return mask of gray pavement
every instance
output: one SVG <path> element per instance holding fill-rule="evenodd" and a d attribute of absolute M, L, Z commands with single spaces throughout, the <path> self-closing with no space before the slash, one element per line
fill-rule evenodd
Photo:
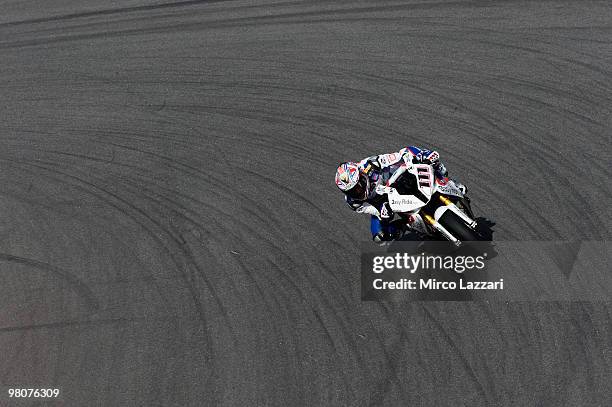
<path fill-rule="evenodd" d="M 0 381 L 2 406 L 30 405 L 32 401 L 7 399 L 7 387 L 60 387 L 62 396 L 44 405 L 89 406 L 609 406 L 612 399 L 612 319 L 608 302 L 361 303 L 359 273 L 360 244 L 368 239 L 368 220 L 349 211 L 332 182 L 337 163 L 414 144 L 437 148 L 452 174 L 469 186 L 476 213 L 494 223 L 494 240 L 605 241 L 611 237 L 612 6 L 606 1 L 362 1 L 71 1 L 0 0 Z"/>

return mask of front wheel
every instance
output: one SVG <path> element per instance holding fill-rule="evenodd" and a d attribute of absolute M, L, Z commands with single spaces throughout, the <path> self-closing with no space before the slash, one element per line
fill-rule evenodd
<path fill-rule="evenodd" d="M 448 210 L 439 218 L 438 222 L 452 234 L 456 238 L 461 241 L 475 241 L 480 240 L 479 235 L 465 224 L 462 219 L 458 217 L 455 213 L 450 210 Z"/>

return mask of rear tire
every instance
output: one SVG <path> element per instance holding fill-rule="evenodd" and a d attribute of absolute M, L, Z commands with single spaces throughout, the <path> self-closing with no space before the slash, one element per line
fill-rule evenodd
<path fill-rule="evenodd" d="M 454 237 L 461 241 L 476 241 L 481 240 L 478 234 L 464 223 L 462 219 L 458 217 L 455 213 L 450 210 L 446 210 L 446 212 L 442 215 L 438 221 L 441 225 L 445 227 Z"/>

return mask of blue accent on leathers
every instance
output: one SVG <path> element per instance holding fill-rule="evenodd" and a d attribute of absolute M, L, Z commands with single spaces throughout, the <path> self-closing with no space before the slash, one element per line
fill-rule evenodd
<path fill-rule="evenodd" d="M 371 217 L 370 228 L 372 236 L 374 236 L 383 231 L 385 234 L 393 234 L 397 232 L 397 228 L 393 225 L 388 222 L 383 222 L 377 217 L 372 215 Z"/>

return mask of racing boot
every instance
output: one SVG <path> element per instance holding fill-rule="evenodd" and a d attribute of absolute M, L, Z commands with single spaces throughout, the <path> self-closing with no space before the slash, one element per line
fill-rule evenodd
<path fill-rule="evenodd" d="M 434 169 L 435 175 L 437 178 L 442 179 L 448 177 L 448 171 L 445 166 L 444 164 L 439 161 L 435 161 L 432 165 Z"/>
<path fill-rule="evenodd" d="M 461 191 L 463 195 L 466 195 L 467 193 L 467 187 L 463 184 L 454 179 L 452 179 L 455 184 L 460 191 Z"/>
<path fill-rule="evenodd" d="M 391 224 L 388 231 L 381 231 L 373 236 L 373 241 L 380 245 L 384 245 L 387 243 L 394 241 L 398 239 L 402 236 L 402 230 L 397 228 L 392 225 Z"/>
<path fill-rule="evenodd" d="M 448 177 L 448 171 L 445 166 L 444 164 L 439 161 L 437 161 L 433 163 L 433 164 L 435 175 L 438 179 L 443 179 L 447 177 Z M 451 179 L 455 184 L 461 191 L 463 195 L 467 195 L 467 187 L 463 184 L 456 180 L 451 178 Z"/>

